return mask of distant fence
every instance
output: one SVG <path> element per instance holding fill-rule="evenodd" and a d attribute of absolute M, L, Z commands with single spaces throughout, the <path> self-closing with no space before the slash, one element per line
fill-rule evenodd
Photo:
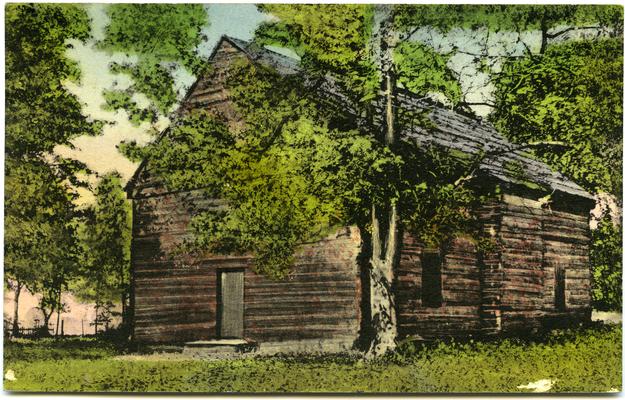
<path fill-rule="evenodd" d="M 19 337 L 33 337 L 44 336 L 44 328 L 39 327 L 41 328 L 19 328 Z M 49 327 L 47 334 L 52 335 L 53 333 Z"/>
<path fill-rule="evenodd" d="M 4 320 L 4 337 L 9 338 L 20 337 L 27 338 L 48 337 L 52 336 L 57 337 L 62 337 L 67 336 L 64 329 L 65 321 L 61 319 L 58 333 L 55 326 L 48 326 L 47 329 L 42 326 L 37 326 L 29 328 L 21 327 L 18 328 L 18 334 L 14 336 L 13 325 L 10 320 Z M 104 318 L 98 318 L 92 322 L 88 322 L 84 325 L 82 320 L 80 325 L 83 326 L 80 334 L 71 334 L 68 336 L 91 336 L 101 334 L 105 334 L 109 331 L 111 319 L 106 317 Z M 93 328 L 94 332 L 86 333 L 84 329 L 85 325 Z"/>

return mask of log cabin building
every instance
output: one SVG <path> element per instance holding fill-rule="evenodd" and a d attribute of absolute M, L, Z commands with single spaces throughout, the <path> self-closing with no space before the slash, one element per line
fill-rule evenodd
<path fill-rule="evenodd" d="M 420 339 L 514 334 L 522 330 L 589 321 L 591 309 L 589 254 L 589 211 L 594 204 L 592 196 L 566 178 L 512 145 L 491 126 L 472 117 L 415 97 L 401 89 L 395 98 L 399 105 L 409 109 L 426 109 L 435 127 L 413 127 L 402 140 L 415 140 L 421 145 L 434 144 L 465 152 L 502 150 L 479 167 L 481 184 L 499 185 L 502 193 L 479 210 L 480 223 L 495 245 L 487 250 L 478 250 L 474 240 L 459 236 L 448 244 L 444 253 L 426 248 L 409 234 L 404 234 L 394 286 L 399 339 L 410 337 Z M 366 272 L 360 262 L 361 237 L 358 228 L 346 227 L 319 241 L 301 246 L 288 279 L 274 282 L 253 272 L 251 256 L 202 254 L 180 254 L 177 246 L 189 236 L 188 225 L 194 213 L 221 205 L 220 200 L 207 198 L 202 190 L 169 192 L 144 160 L 127 186 L 127 193 L 133 204 L 132 266 L 134 319 L 134 340 L 139 343 L 180 343 L 223 338 L 238 338 L 280 350 L 305 350 L 338 351 L 352 348 L 360 341 L 367 319 L 367 293 Z M 211 70 L 191 87 L 177 113 L 182 114 L 191 109 L 203 108 L 237 122 L 237 112 L 224 84 L 232 61 L 242 57 L 272 68 L 284 75 L 299 73 L 297 61 L 253 44 L 223 36 L 210 57 Z M 336 103 L 346 107 L 347 102 L 334 92 Z M 540 199 L 552 195 L 548 208 Z M 522 177 L 509 171 L 522 170 Z"/>

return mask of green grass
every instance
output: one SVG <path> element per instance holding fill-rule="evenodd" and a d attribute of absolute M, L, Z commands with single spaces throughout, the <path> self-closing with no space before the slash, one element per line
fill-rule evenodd
<path fill-rule="evenodd" d="M 621 390 L 621 327 L 597 327 L 581 330 L 557 331 L 540 340 L 532 341 L 506 339 L 493 342 L 439 343 L 423 346 L 404 343 L 396 354 L 372 362 L 348 356 L 267 357 L 251 359 L 210 361 L 192 360 L 120 360 L 113 358 L 125 351 L 105 341 L 79 339 L 5 342 L 4 367 L 14 371 L 17 381 L 4 380 L 5 390 L 18 391 L 115 391 L 256 392 L 522 392 L 517 386 L 544 379 L 556 380 L 551 392 L 603 392 L 613 389 Z"/>

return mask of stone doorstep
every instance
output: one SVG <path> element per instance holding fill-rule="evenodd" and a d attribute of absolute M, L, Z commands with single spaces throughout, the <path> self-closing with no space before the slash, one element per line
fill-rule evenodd
<path fill-rule="evenodd" d="M 185 342 L 185 346 L 192 347 L 205 347 L 226 346 L 232 346 L 245 345 L 251 343 L 243 339 L 217 339 L 215 340 L 201 340 L 189 342 Z"/>
<path fill-rule="evenodd" d="M 251 352 L 257 348 L 257 344 L 255 342 L 242 339 L 218 339 L 214 340 L 202 340 L 185 343 L 182 353 L 185 354 L 204 354 L 208 355 L 213 354 L 239 354 Z"/>
<path fill-rule="evenodd" d="M 622 313 L 618 312 L 606 312 L 594 310 L 593 309 L 591 317 L 592 321 L 601 321 L 606 324 L 617 324 L 617 325 L 622 323 Z"/>
<path fill-rule="evenodd" d="M 346 353 L 360 354 L 352 349 L 354 338 L 350 337 L 348 338 L 341 338 L 317 340 L 299 340 L 272 342 L 266 342 L 258 343 L 252 340 L 238 339 L 226 339 L 202 340 L 185 343 L 181 354 L 188 356 L 202 358 L 234 358 L 256 356 L 262 356 L 280 354 L 289 354 L 293 355 L 300 354 Z"/>

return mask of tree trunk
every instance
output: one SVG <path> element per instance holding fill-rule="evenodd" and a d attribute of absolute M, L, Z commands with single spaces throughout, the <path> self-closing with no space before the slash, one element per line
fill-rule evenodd
<path fill-rule="evenodd" d="M 124 287 L 124 282 L 123 263 L 121 263 L 119 272 L 120 276 L 121 299 L 121 326 L 122 330 L 125 329 L 126 319 L 126 304 L 125 306 L 126 298 L 126 291 Z"/>
<path fill-rule="evenodd" d="M 56 306 L 57 308 L 57 317 L 55 331 L 55 337 L 57 337 L 59 333 L 60 317 L 61 312 L 62 308 L 61 303 L 61 296 L 62 292 L 60 288 L 58 291 L 57 302 Z"/>
<path fill-rule="evenodd" d="M 49 323 L 49 321 L 53 313 L 52 309 L 50 312 L 51 313 L 47 313 L 46 314 L 45 309 L 41 308 L 44 316 L 44 319 L 43 324 L 41 328 L 42 330 L 42 334 L 45 336 L 49 336 L 50 334 L 48 327 Z"/>
<path fill-rule="evenodd" d="M 121 308 L 122 306 L 121 315 L 121 326 L 122 330 L 126 329 L 127 318 L 126 313 L 126 301 L 127 295 L 125 289 L 122 289 L 121 300 Z"/>
<path fill-rule="evenodd" d="M 370 281 L 370 293 L 371 323 L 374 334 L 369 349 L 367 353 L 369 357 L 380 355 L 395 349 L 397 333 L 397 320 L 393 289 L 394 273 L 397 244 L 397 209 L 394 204 L 388 214 L 388 225 L 386 230 L 385 250 L 383 255 L 382 236 L 378 216 L 378 212 L 373 205 L 372 210 L 372 249 Z"/>
<path fill-rule="evenodd" d="M 13 320 L 12 333 L 13 337 L 19 337 L 19 299 L 21 292 L 22 287 L 22 283 L 18 280 L 16 280 L 15 292 L 14 305 L 14 313 Z"/>
<path fill-rule="evenodd" d="M 549 36 L 548 35 L 548 27 L 545 20 L 541 20 L 541 28 L 540 26 L 541 32 L 541 45 L 539 50 L 539 54 L 544 54 L 547 48 Z"/>
<path fill-rule="evenodd" d="M 99 309 L 99 305 L 98 301 L 96 301 L 95 310 L 95 316 L 94 325 L 95 335 L 97 335 L 98 331 L 98 327 Z"/>
<path fill-rule="evenodd" d="M 372 357 L 394 350 L 396 346 L 397 328 L 397 320 L 393 289 L 395 265 L 397 259 L 396 254 L 398 247 L 398 209 L 394 201 L 388 199 L 382 210 L 373 205 L 371 212 L 371 222 L 372 232 L 371 236 L 370 283 L 370 294 L 371 326 L 373 334 L 367 356 Z M 376 22 L 377 33 L 374 44 L 374 55 L 377 59 L 385 88 L 384 99 L 384 107 L 385 117 L 383 141 L 391 150 L 395 143 L 393 99 L 395 83 L 393 77 L 392 69 L 393 63 L 392 54 L 394 42 L 392 11 L 388 5 L 378 5 L 376 9 Z M 382 220 L 384 225 L 380 226 Z"/>

